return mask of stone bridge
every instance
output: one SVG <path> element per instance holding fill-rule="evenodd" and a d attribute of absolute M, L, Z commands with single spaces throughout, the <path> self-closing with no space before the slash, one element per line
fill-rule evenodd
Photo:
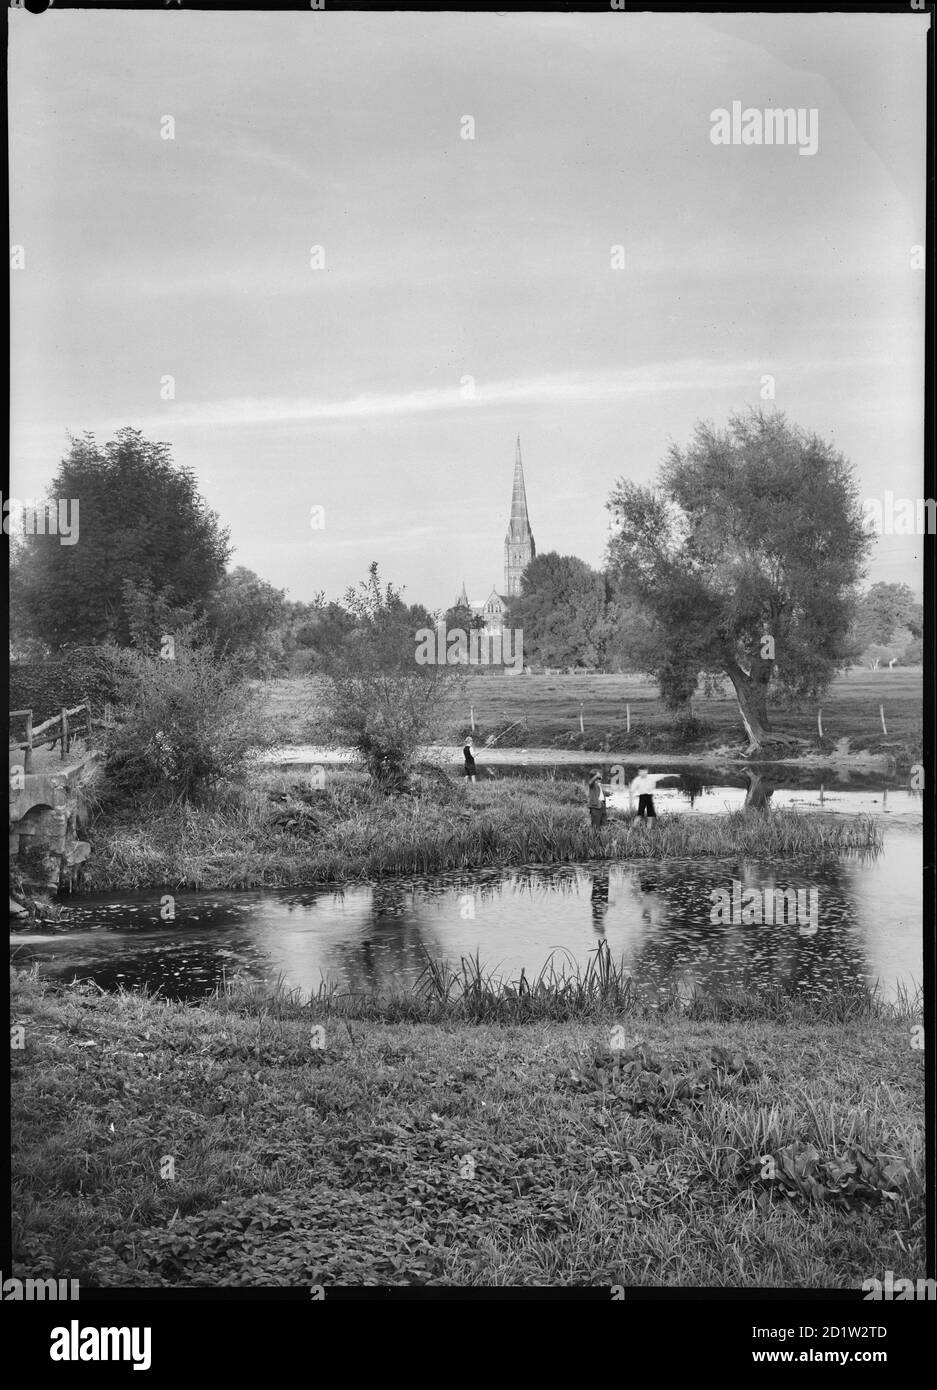
<path fill-rule="evenodd" d="M 50 762 L 46 767 L 26 773 L 22 749 L 10 747 L 9 833 L 11 858 L 19 858 L 24 871 L 24 877 L 41 889 L 56 891 L 62 883 L 70 882 L 72 870 L 90 855 L 90 845 L 80 838 L 80 829 L 85 817 L 88 789 L 97 771 L 98 753 L 91 751 L 73 755 L 70 761 Z"/>

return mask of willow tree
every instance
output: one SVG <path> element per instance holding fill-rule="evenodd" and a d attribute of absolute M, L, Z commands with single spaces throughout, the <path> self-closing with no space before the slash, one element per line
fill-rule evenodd
<path fill-rule="evenodd" d="M 731 417 L 725 430 L 700 422 L 688 447 L 672 446 L 654 488 L 618 480 L 607 503 L 616 523 L 608 549 L 609 570 L 621 593 L 638 599 L 653 620 L 660 635 L 660 666 L 729 677 L 752 752 L 771 740 L 769 689 L 773 679 L 792 695 L 815 696 L 825 691 L 836 672 L 849 664 L 848 629 L 871 538 L 864 526 L 854 468 L 829 443 L 787 422 L 783 414 L 751 411 Z"/>

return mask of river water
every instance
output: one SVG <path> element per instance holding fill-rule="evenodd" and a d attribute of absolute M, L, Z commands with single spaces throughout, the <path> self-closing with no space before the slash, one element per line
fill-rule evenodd
<path fill-rule="evenodd" d="M 621 862 L 443 874 L 334 888 L 175 894 L 173 920 L 164 920 L 159 893 L 90 896 L 68 899 L 69 932 L 11 934 L 11 957 L 20 968 L 37 961 L 42 975 L 55 979 L 91 978 L 104 988 L 148 986 L 174 998 L 194 998 L 237 976 L 314 991 L 327 979 L 345 991 L 383 991 L 415 982 L 430 957 L 458 966 L 461 957 L 478 955 L 483 966 L 503 979 L 534 978 L 553 952 L 557 969 L 572 956 L 582 967 L 600 939 L 646 989 L 781 986 L 794 992 L 831 992 L 857 982 L 876 983 L 888 999 L 923 980 L 920 795 L 873 777 L 813 787 L 801 784 L 773 789 L 771 805 L 797 804 L 805 811 L 879 815 L 886 828 L 885 849 L 876 856 L 851 856 L 833 863 L 771 862 L 749 859 Z M 724 812 L 744 800 L 743 777 L 705 785 L 698 772 L 657 789 L 658 809 Z M 802 917 L 759 924 L 748 890 L 802 890 Z M 712 921 L 721 893 L 730 905 L 723 921 Z"/>

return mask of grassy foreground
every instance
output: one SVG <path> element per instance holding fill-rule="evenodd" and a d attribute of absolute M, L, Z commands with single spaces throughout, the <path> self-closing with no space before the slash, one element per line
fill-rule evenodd
<path fill-rule="evenodd" d="M 418 780 L 414 796 L 387 798 L 370 791 L 365 775 L 344 770 L 330 773 L 325 788 L 319 791 L 285 774 L 257 774 L 249 786 L 228 789 L 206 804 L 131 804 L 97 814 L 88 834 L 93 850 L 83 882 L 88 889 L 122 891 L 151 888 L 210 890 L 339 882 L 353 879 L 482 867 L 644 858 L 725 856 L 738 853 L 761 857 L 831 856 L 880 848 L 883 832 L 871 817 L 832 823 L 818 816 L 789 811 L 737 813 L 722 816 L 662 815 L 654 825 L 611 813 L 608 826 L 595 833 L 587 816 L 584 788 L 570 782 L 515 778 L 475 784 L 428 777 Z"/>
<path fill-rule="evenodd" d="M 51 987 L 29 974 L 12 974 L 12 1022 L 23 1026 L 23 1048 L 12 1051 L 14 1275 L 71 1278 L 99 1286 L 287 1286 L 382 1283 L 855 1287 L 872 1275 L 924 1276 L 923 1054 L 911 1046 L 914 1005 L 888 1006 L 862 994 L 825 1005 L 786 999 L 703 1001 L 655 1010 L 621 991 L 621 978 L 600 959 L 598 967 L 569 981 L 565 1003 L 525 1005 L 523 996 L 492 993 L 476 970 L 461 992 L 430 969 L 421 989 L 405 998 L 361 1001 L 239 989 L 187 1006 L 136 993 L 104 994 L 91 986 Z"/>

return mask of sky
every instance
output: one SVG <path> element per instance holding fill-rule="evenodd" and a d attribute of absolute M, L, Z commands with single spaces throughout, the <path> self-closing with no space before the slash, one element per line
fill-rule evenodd
<path fill-rule="evenodd" d="M 924 274 L 912 249 L 924 242 L 926 15 L 538 15 L 68 11 L 10 11 L 11 241 L 25 261 L 12 275 L 11 496 L 41 496 L 74 434 L 92 430 L 102 444 L 125 424 L 168 443 L 232 534 L 233 557 L 297 599 L 338 598 L 375 560 L 410 601 L 445 608 L 465 583 L 472 600 L 501 587 L 516 438 L 520 434 L 535 545 L 602 564 L 608 533 L 607 498 L 618 478 L 651 483 L 671 443 L 689 443 L 695 423 L 764 404 L 833 443 L 855 466 L 862 497 L 920 498 L 923 492 Z M 741 106 L 816 111 L 817 146 L 712 143 L 712 111 Z M 866 582 L 904 582 L 921 594 L 921 537 L 879 536 Z"/>

